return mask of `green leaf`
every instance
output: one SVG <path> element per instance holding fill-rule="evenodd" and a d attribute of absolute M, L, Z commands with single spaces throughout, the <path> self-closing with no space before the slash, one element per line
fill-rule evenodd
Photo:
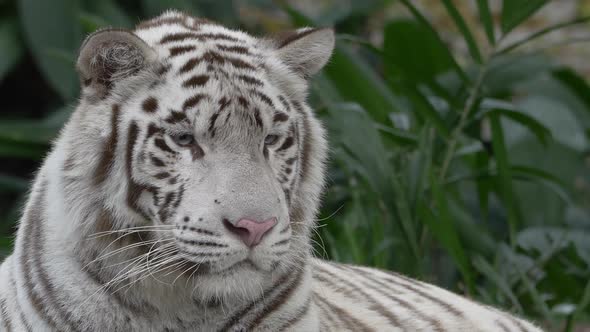
<path fill-rule="evenodd" d="M 497 114 L 490 114 L 490 121 L 492 133 L 492 144 L 498 172 L 498 179 L 500 184 L 502 201 L 507 211 L 509 232 L 511 242 L 514 246 L 516 231 L 521 223 L 520 224 L 519 217 L 518 204 L 512 186 L 512 176 L 508 158 L 508 154 L 504 140 L 504 135 L 499 115 Z"/>
<path fill-rule="evenodd" d="M 25 120 L 4 120 L 0 122 L 0 139 L 29 144 L 49 144 L 52 139 L 54 139 L 59 131 L 59 127 L 49 126 L 37 121 Z"/>
<path fill-rule="evenodd" d="M 2 53 L 0 57 L 0 83 L 4 77 L 20 60 L 24 52 L 24 48 L 23 41 L 21 40 L 19 28 L 17 20 L 14 18 L 7 18 L 0 21 L 0 49 Z"/>
<path fill-rule="evenodd" d="M 585 151 L 589 145 L 588 141 L 585 136 L 584 130 L 580 122 L 563 100 L 558 100 L 542 96 L 529 96 L 515 102 L 516 109 L 521 113 L 533 118 L 539 123 L 550 130 L 553 140 L 570 148 L 576 151 Z M 526 131 L 512 124 L 506 123 L 507 141 L 510 141 L 511 145 L 525 138 Z"/>
<path fill-rule="evenodd" d="M 454 70 L 462 72 L 456 63 L 450 52 L 448 47 L 444 44 L 436 33 L 418 22 L 406 19 L 400 19 L 390 23 L 385 27 L 384 34 L 384 61 L 386 72 L 390 79 L 408 82 L 427 83 L 433 82 L 438 74 L 442 74 L 450 70 Z"/>
<path fill-rule="evenodd" d="M 413 110 L 421 117 L 423 121 L 431 123 L 443 137 L 448 138 L 450 135 L 450 130 L 439 112 L 434 107 L 428 99 L 419 89 L 412 85 L 400 84 L 396 84 L 392 82 L 393 89 L 396 89 L 404 93 L 413 103 Z"/>
<path fill-rule="evenodd" d="M 476 269 L 496 286 L 501 293 L 502 293 L 509 299 L 513 306 L 517 308 L 519 312 L 523 312 L 523 309 L 521 305 L 506 279 L 498 273 L 496 268 L 489 264 L 483 257 L 479 256 L 475 256 L 472 260 L 473 265 Z"/>
<path fill-rule="evenodd" d="M 455 24 L 463 36 L 467 44 L 470 53 L 472 58 L 479 63 L 482 63 L 482 57 L 478 47 L 477 43 L 465 21 L 458 10 L 454 4 L 452 0 L 442 0 L 443 3 L 447 11 L 453 20 Z"/>
<path fill-rule="evenodd" d="M 590 84 L 582 77 L 574 71 L 568 68 L 561 68 L 553 72 L 553 76 L 570 89 L 583 103 L 586 107 L 588 112 L 590 112 Z"/>
<path fill-rule="evenodd" d="M 521 179 L 535 182 L 540 184 L 549 189 L 553 192 L 565 202 L 571 205 L 573 202 L 567 186 L 563 181 L 552 174 L 540 169 L 536 168 L 519 165 L 512 165 L 512 173 L 515 179 Z"/>
<path fill-rule="evenodd" d="M 500 95 L 504 95 L 512 93 L 514 88 L 519 84 L 538 77 L 546 73 L 550 73 L 555 67 L 554 61 L 542 54 L 534 53 L 536 54 L 517 55 L 515 54 L 493 57 L 489 65 L 489 69 L 486 73 L 483 83 L 484 87 L 482 90 L 486 95 L 494 97 Z"/>
<path fill-rule="evenodd" d="M 120 5 L 116 1 L 112 0 L 104 0 L 98 1 L 86 0 L 84 3 L 86 8 L 92 13 L 104 19 L 107 24 L 114 27 L 122 28 L 126 28 L 128 29 L 133 28 L 134 23 L 132 20 Z"/>
<path fill-rule="evenodd" d="M 399 145 L 404 146 L 415 147 L 418 143 L 418 137 L 407 131 L 394 128 L 379 124 L 375 124 L 375 127 L 383 134 L 382 137 L 387 140 L 389 140 Z"/>
<path fill-rule="evenodd" d="M 45 77 L 54 89 L 60 94 L 64 101 L 71 101 L 78 94 L 78 79 L 73 65 L 49 55 L 60 51 L 66 54 L 75 54 L 82 40 L 82 31 L 78 19 L 79 6 L 78 1 L 70 0 L 39 1 L 34 0 L 18 0 L 19 11 L 27 43 L 37 64 Z"/>
<path fill-rule="evenodd" d="M 79 15 L 79 20 L 82 26 L 85 33 L 91 33 L 103 27 L 109 26 L 109 23 L 103 18 L 93 14 L 82 12 Z"/>
<path fill-rule="evenodd" d="M 477 4 L 479 12 L 479 16 L 484 26 L 487 38 L 491 45 L 495 45 L 495 39 L 494 24 L 492 15 L 490 11 L 488 0 L 477 0 Z"/>
<path fill-rule="evenodd" d="M 504 34 L 508 33 L 521 23 L 532 15 L 538 10 L 546 4 L 549 0 L 505 0 L 503 3 L 502 11 L 501 15 L 502 19 L 501 23 L 501 27 Z"/>
<path fill-rule="evenodd" d="M 503 103 L 493 106 L 503 107 L 505 108 L 496 108 L 487 110 L 485 109 L 474 117 L 475 120 L 479 120 L 485 116 L 496 115 L 509 119 L 521 125 L 529 130 L 543 145 L 547 145 L 552 136 L 551 131 L 536 119 L 533 117 L 527 114 L 517 110 L 510 103 Z"/>
<path fill-rule="evenodd" d="M 144 15 L 149 17 L 156 16 L 161 14 L 165 11 L 172 8 L 182 11 L 195 16 L 199 16 L 200 13 L 196 4 L 195 5 L 196 1 L 184 0 L 168 0 L 164 1 L 160 0 L 142 0 L 141 4 Z"/>
<path fill-rule="evenodd" d="M 40 160 L 44 155 L 49 147 L 43 145 L 27 143 L 19 142 L 11 141 L 13 140 L 0 139 L 0 157 L 13 158 L 23 158 L 35 160 Z"/>
<path fill-rule="evenodd" d="M 433 234 L 441 244 L 449 253 L 459 268 L 467 285 L 470 294 L 474 293 L 475 288 L 473 272 L 462 244 L 457 235 L 457 231 L 453 219 L 450 214 L 446 198 L 447 194 L 442 191 L 434 176 L 431 176 L 431 188 L 438 213 L 436 216 L 425 203 L 420 205 L 419 212 L 421 218 L 428 226 Z"/>
<path fill-rule="evenodd" d="M 374 119 L 383 124 L 389 124 L 389 113 L 400 111 L 399 101 L 389 90 L 387 86 L 375 71 L 357 54 L 353 52 L 351 48 L 338 41 L 331 59 L 324 71 L 325 76 L 331 79 L 333 85 L 338 91 L 340 95 L 347 98 L 347 101 L 353 101 L 360 104 L 371 116 Z M 280 4 L 297 26 L 311 26 L 316 25 L 312 20 L 293 8 L 286 2 L 281 1 Z M 352 77 L 356 78 L 353 80 L 349 79 Z"/>
<path fill-rule="evenodd" d="M 330 79 L 340 94 L 348 100 L 353 101 L 358 103 L 370 114 L 372 118 L 383 124 L 389 124 L 389 113 L 400 111 L 399 103 L 384 82 L 374 70 L 359 56 L 352 51 L 351 48 L 345 45 L 338 45 L 329 63 L 325 68 L 324 72 Z"/>
<path fill-rule="evenodd" d="M 576 18 L 572 20 L 551 25 L 536 32 L 501 49 L 495 54 L 505 54 L 512 51 L 517 48 L 533 40 L 543 36 L 554 31 L 582 23 L 584 23 L 590 20 L 590 15 L 585 17 Z"/>
<path fill-rule="evenodd" d="M 10 175 L 0 174 L 0 192 L 25 192 L 29 186 L 29 181 Z"/>

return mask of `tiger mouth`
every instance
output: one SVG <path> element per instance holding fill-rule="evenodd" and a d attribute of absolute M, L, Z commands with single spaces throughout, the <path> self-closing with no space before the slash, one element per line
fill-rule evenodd
<path fill-rule="evenodd" d="M 185 263 L 185 264 L 193 266 L 192 270 L 193 270 L 194 275 L 204 275 L 208 274 L 227 275 L 233 274 L 245 270 L 252 270 L 262 272 L 264 271 L 254 262 L 249 258 L 244 259 L 225 267 L 219 268 L 219 262 L 215 261 L 196 261 L 192 259 L 189 255 L 185 253 L 185 257 L 181 258 Z"/>

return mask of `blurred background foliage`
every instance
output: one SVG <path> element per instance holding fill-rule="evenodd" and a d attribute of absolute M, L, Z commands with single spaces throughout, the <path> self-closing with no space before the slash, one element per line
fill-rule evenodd
<path fill-rule="evenodd" d="M 255 33 L 262 34 L 304 25 L 334 26 L 338 32 L 337 47 L 330 65 L 312 81 L 310 100 L 329 130 L 331 153 L 328 187 L 315 238 L 318 256 L 399 271 L 440 285 L 479 300 L 541 321 L 550 330 L 579 330 L 590 318 L 590 85 L 590 46 L 590 2 L 579 0 L 333 0 L 299 1 L 129 0 L 0 0 L 0 255 L 9 253 L 16 222 L 32 176 L 77 101 L 78 81 L 73 67 L 78 48 L 85 35 L 104 25 L 131 28 L 142 19 L 157 15 L 167 8 L 175 8 Z"/>

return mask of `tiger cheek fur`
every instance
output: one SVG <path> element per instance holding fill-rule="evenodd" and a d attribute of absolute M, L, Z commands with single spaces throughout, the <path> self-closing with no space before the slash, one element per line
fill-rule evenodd
<path fill-rule="evenodd" d="M 171 10 L 158 17 L 139 24 L 134 31 L 107 29 L 91 34 L 82 45 L 77 64 L 82 88 L 80 103 L 38 173 L 19 226 L 14 252 L 0 266 L 0 330 L 14 331 L 378 331 L 539 331 L 532 324 L 492 308 L 487 308 L 436 287 L 394 274 L 367 268 L 325 262 L 311 257 L 310 235 L 324 182 L 324 163 L 328 152 L 321 124 L 306 103 L 307 80 L 326 64 L 334 47 L 333 30 L 305 28 L 270 38 L 258 38 Z"/>

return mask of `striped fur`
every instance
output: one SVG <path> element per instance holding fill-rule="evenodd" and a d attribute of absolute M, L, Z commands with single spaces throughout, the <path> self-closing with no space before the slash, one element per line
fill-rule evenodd
<path fill-rule="evenodd" d="M 321 124 L 306 103 L 307 80 L 327 62 L 335 42 L 331 29 L 302 29 L 283 35 L 262 39 L 173 11 L 138 25 L 134 31 L 110 29 L 94 33 L 83 44 L 78 62 L 82 86 L 81 101 L 38 173 L 19 225 L 14 252 L 0 266 L 0 331 L 539 331 L 532 324 L 475 303 L 435 287 L 388 272 L 315 260 L 311 256 L 310 234 L 323 185 L 326 142 Z M 276 217 L 277 224 L 256 247 L 249 250 L 229 228 L 244 216 L 255 221 Z"/>

